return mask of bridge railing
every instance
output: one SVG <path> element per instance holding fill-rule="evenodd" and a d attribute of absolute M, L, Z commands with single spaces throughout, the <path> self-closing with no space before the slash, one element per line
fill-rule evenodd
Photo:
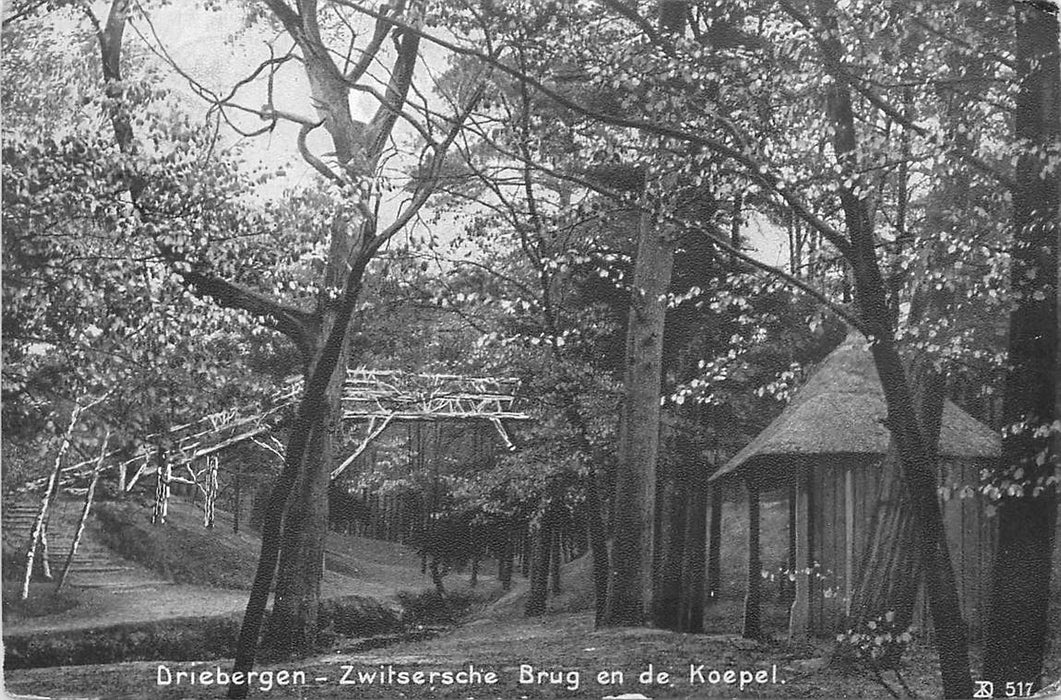
<path fill-rule="evenodd" d="M 425 421 L 447 419 L 484 419 L 490 421 L 507 447 L 514 447 L 502 421 L 527 421 L 531 416 L 516 409 L 519 380 L 515 378 L 422 373 L 358 368 L 349 370 L 343 387 L 342 420 L 368 422 L 366 437 L 355 451 L 332 473 L 335 478 L 393 421 Z M 286 408 L 294 405 L 302 393 L 303 379 L 293 376 L 268 397 L 263 405 L 230 409 L 206 415 L 196 421 L 173 427 L 164 434 L 154 433 L 145 436 L 132 458 L 127 448 L 115 449 L 104 455 L 101 471 L 119 471 L 121 488 L 129 491 L 142 477 L 158 473 L 156 457 L 159 444 L 166 445 L 166 480 L 196 484 L 197 474 L 190 466 L 194 462 L 271 431 Z M 65 488 L 91 478 L 100 460 L 96 457 L 63 467 L 59 484 Z M 47 476 L 26 483 L 26 489 L 35 490 L 44 486 Z M 172 469 L 186 467 L 191 479 L 172 475 Z"/>

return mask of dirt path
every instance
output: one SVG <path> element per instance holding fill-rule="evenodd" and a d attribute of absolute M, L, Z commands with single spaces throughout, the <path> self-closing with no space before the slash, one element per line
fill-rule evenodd
<path fill-rule="evenodd" d="M 88 629 L 126 623 L 152 622 L 174 618 L 219 616 L 243 612 L 250 591 L 171 582 L 164 576 L 137 563 L 121 557 L 101 542 L 95 529 L 90 527 L 85 532 L 67 589 L 77 601 L 77 605 L 61 612 L 40 616 L 17 617 L 4 610 L 3 635 Z M 393 601 L 398 590 L 423 588 L 430 584 L 419 572 L 419 560 L 409 549 L 394 544 L 352 539 L 331 532 L 328 543 L 329 568 L 322 583 L 322 595 L 327 598 L 355 595 Z M 54 504 L 51 519 L 52 539 L 61 544 L 55 551 L 54 561 L 59 561 L 80 516 L 81 503 L 68 499 L 60 499 Z M 4 537 L 16 543 L 28 538 L 29 529 L 36 512 L 36 504 L 15 502 L 6 505 L 3 513 Z M 261 542 L 251 533 L 231 534 L 231 514 L 219 510 L 215 536 L 232 547 L 256 551 Z M 186 527 L 200 527 L 201 513 L 193 506 L 175 499 L 171 506 L 170 528 L 180 521 Z M 49 585 L 36 586 L 41 592 L 50 591 Z"/>
<path fill-rule="evenodd" d="M 820 647 L 792 647 L 746 640 L 733 635 L 688 635 L 648 629 L 593 630 L 591 615 L 584 613 L 552 615 L 536 621 L 483 619 L 427 641 L 401 643 L 367 653 L 339 649 L 327 655 L 266 667 L 274 672 L 269 691 L 264 681 L 256 682 L 253 697 L 332 699 L 356 697 L 383 698 L 458 698 L 474 700 L 493 698 L 601 698 L 610 694 L 641 693 L 647 698 L 778 697 L 884 698 L 890 695 L 863 674 L 826 667 Z M 147 662 L 15 671 L 7 675 L 11 691 L 55 697 L 91 693 L 110 698 L 221 698 L 223 687 L 173 683 L 177 671 L 228 671 L 230 660 L 197 663 Z M 906 679 L 920 698 L 939 695 L 930 653 L 913 654 L 905 670 Z M 281 686 L 280 671 L 305 673 L 305 684 Z M 471 683 L 447 682 L 445 674 L 478 671 Z M 653 683 L 640 682 L 651 663 Z M 739 687 L 742 670 L 753 679 Z M 413 682 L 415 672 L 426 674 L 422 683 Z M 377 673 L 370 684 L 359 673 Z M 597 680 L 601 672 L 607 673 L 607 684 Z M 726 671 L 734 672 L 732 683 L 726 681 Z"/>

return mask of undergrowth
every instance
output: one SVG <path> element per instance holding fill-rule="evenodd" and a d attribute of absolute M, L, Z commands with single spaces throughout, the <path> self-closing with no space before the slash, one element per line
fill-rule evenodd
<path fill-rule="evenodd" d="M 125 558 L 136 562 L 176 582 L 231 589 L 249 589 L 256 571 L 258 551 L 240 541 L 230 542 L 228 536 L 218 528 L 210 529 L 202 527 L 201 523 L 184 524 L 176 513 L 164 524 L 151 524 L 150 509 L 137 502 L 112 503 L 99 503 L 96 509 L 100 539 L 109 547 Z"/>
<path fill-rule="evenodd" d="M 180 661 L 230 658 L 234 652 L 242 618 L 242 612 L 223 616 L 169 619 L 152 622 L 128 623 L 106 627 L 66 631 L 61 634 L 42 632 L 11 635 L 4 638 L 6 668 L 23 668 L 99 664 L 143 660 L 165 660 Z M 373 599 L 357 596 L 323 600 L 318 614 L 322 632 L 320 643 L 323 650 L 337 637 L 358 637 L 380 634 L 400 629 L 402 621 L 396 610 Z"/>
<path fill-rule="evenodd" d="M 424 625 L 455 625 L 468 615 L 475 606 L 484 602 L 486 597 L 469 590 L 450 591 L 443 596 L 433 589 L 418 592 L 402 591 L 396 594 L 404 612 L 404 621 L 407 626 Z"/>

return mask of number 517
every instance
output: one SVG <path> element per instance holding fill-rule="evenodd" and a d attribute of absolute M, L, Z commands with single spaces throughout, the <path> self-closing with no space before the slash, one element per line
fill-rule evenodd
<path fill-rule="evenodd" d="M 1006 682 L 1004 689 L 1004 697 L 1027 697 L 1031 695 L 1033 684 L 1030 682 Z M 991 681 L 977 681 L 977 688 L 973 698 L 995 698 L 994 686 Z"/>

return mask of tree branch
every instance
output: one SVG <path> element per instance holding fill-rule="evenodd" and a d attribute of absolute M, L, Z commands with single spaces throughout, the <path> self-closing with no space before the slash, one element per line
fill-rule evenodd
<path fill-rule="evenodd" d="M 553 101 L 583 116 L 608 125 L 635 130 L 700 146 L 739 163 L 745 170 L 749 178 L 779 195 L 796 214 L 842 252 L 850 252 L 850 243 L 841 232 L 813 213 L 801 197 L 787 187 L 779 176 L 772 173 L 752 155 L 713 139 L 674 127 L 608 114 L 585 107 L 549 88 L 540 81 L 513 68 L 497 58 L 473 49 L 463 47 L 396 20 L 392 20 L 395 25 L 418 36 L 423 40 L 461 55 L 477 59 L 507 75 L 526 83 Z M 335 0 L 336 4 L 343 5 L 368 16 L 379 18 L 383 15 L 375 11 L 358 5 L 350 0 Z"/>
<path fill-rule="evenodd" d="M 405 102 L 412 79 L 418 53 L 420 38 L 416 33 L 402 31 L 399 41 L 399 49 L 386 90 L 385 98 L 370 122 L 366 134 L 366 158 L 371 163 L 376 163 L 391 133 L 401 107 Z"/>
<path fill-rule="evenodd" d="M 357 63 L 352 69 L 345 74 L 345 79 L 350 83 L 355 83 L 361 79 L 377 55 L 392 25 L 389 19 L 381 17 L 376 19 L 373 35 Z M 395 7 L 395 14 L 401 13 L 405 4 L 403 0 Z"/>
<path fill-rule="evenodd" d="M 283 304 L 259 292 L 247 289 L 227 280 L 193 270 L 182 271 L 178 269 L 176 272 L 187 286 L 197 293 L 210 297 L 223 307 L 243 310 L 265 318 L 270 325 L 293 341 L 304 356 L 308 357 L 312 351 L 312 340 L 317 320 L 313 314 Z"/>
<path fill-rule="evenodd" d="M 375 237 L 364 253 L 371 256 L 378 250 L 380 246 L 400 231 L 414 217 L 434 191 L 448 150 L 450 146 L 462 130 L 465 122 L 485 92 L 485 86 L 481 83 L 469 98 L 463 110 L 453 120 L 453 124 L 445 139 L 433 148 L 433 154 L 427 177 L 420 179 L 417 191 L 408 208 L 401 212 L 395 219 L 382 233 Z"/>
<path fill-rule="evenodd" d="M 794 7 L 789 0 L 781 0 L 780 4 L 785 11 L 811 34 L 821 51 L 830 74 L 837 80 L 842 82 L 862 96 L 894 122 L 924 138 L 931 144 L 939 146 L 957 158 L 1011 190 L 1015 189 L 1016 181 L 974 154 L 955 146 L 946 147 L 941 144 L 938 136 L 915 122 L 889 103 L 872 89 L 865 81 L 854 76 L 843 64 L 828 47 L 809 17 Z"/>
<path fill-rule="evenodd" d="M 730 243 L 728 234 L 710 221 L 699 221 L 691 222 L 675 215 L 665 215 L 660 218 L 688 230 L 704 232 L 709 236 L 713 244 L 751 268 L 769 274 L 810 295 L 836 314 L 843 321 L 868 336 L 866 324 L 856 315 L 829 298 L 820 291 L 794 275 L 756 259 Z M 491 140 L 485 134 L 479 133 L 480 137 L 492 148 L 500 154 L 506 156 L 558 179 L 581 185 L 614 201 L 630 205 L 641 211 L 658 215 L 642 205 L 630 202 L 622 193 L 600 185 L 586 178 L 561 172 L 529 160 L 519 154 L 505 149 Z"/>

